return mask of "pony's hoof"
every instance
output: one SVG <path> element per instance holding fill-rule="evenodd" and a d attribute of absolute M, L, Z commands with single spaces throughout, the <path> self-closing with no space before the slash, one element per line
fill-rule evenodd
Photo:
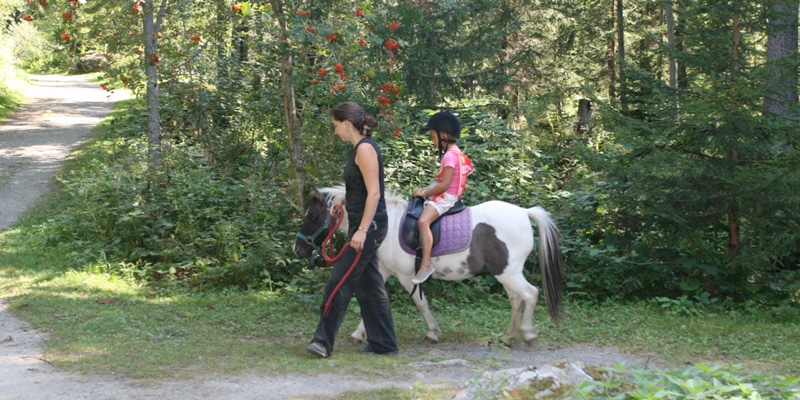
<path fill-rule="evenodd" d="M 517 338 L 513 337 L 507 337 L 503 338 L 500 338 L 500 342 L 504 345 L 508 347 L 510 347 L 516 343 L 517 342 Z"/>
<path fill-rule="evenodd" d="M 363 343 L 363 340 L 353 337 L 351 337 L 349 341 L 350 344 L 359 345 L 359 344 Z"/>
<path fill-rule="evenodd" d="M 438 343 L 438 339 L 433 338 L 426 336 L 424 340 L 425 340 L 426 343 L 431 344 L 436 344 Z"/>
<path fill-rule="evenodd" d="M 524 336 L 525 342 L 530 345 L 531 344 L 538 338 L 538 333 L 525 333 Z"/>

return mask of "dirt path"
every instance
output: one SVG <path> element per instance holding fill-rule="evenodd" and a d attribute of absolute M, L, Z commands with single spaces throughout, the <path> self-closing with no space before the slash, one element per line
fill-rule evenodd
<path fill-rule="evenodd" d="M 113 103 L 121 95 L 111 95 L 100 88 L 97 83 L 91 83 L 80 77 L 40 76 L 30 75 L 31 85 L 26 94 L 28 101 L 26 105 L 0 126 L 0 206 L 0 230 L 6 230 L 30 204 L 38 199 L 47 188 L 53 173 L 57 170 L 68 153 L 89 137 L 92 128 L 100 122 L 111 110 Z"/>
<path fill-rule="evenodd" d="M 556 360 L 580 361 L 590 365 L 637 364 L 659 364 L 646 355 L 626 355 L 614 349 L 588 346 L 552 348 L 541 345 L 513 348 L 508 351 L 498 351 L 490 346 L 441 344 L 434 346 L 420 345 L 401 349 L 400 358 L 422 360 L 431 357 L 448 361 L 436 364 L 417 363 L 413 369 L 400 362 L 396 371 L 390 371 L 391 378 L 341 375 L 334 372 L 322 375 L 271 375 L 241 374 L 233 376 L 210 376 L 184 381 L 133 382 L 122 377 L 85 375 L 63 371 L 49 363 L 43 349 L 48 336 L 12 314 L 4 302 L 9 293 L 0 293 L 0 400 L 99 399 L 148 399 L 153 398 L 176 399 L 326 399 L 347 391 L 395 387 L 410 388 L 417 382 L 456 388 L 485 371 L 500 365 L 500 369 L 546 364 Z M 28 93 L 28 104 L 0 127 L 0 231 L 8 229 L 24 210 L 46 191 L 51 178 L 69 152 L 91 135 L 91 129 L 109 113 L 114 102 L 120 95 L 110 96 L 95 83 L 87 82 L 83 77 L 31 76 L 32 85 Z"/>

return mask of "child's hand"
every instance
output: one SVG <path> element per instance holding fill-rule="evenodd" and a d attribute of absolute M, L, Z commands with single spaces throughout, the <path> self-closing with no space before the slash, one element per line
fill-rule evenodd
<path fill-rule="evenodd" d="M 415 197 L 425 197 L 423 188 L 414 188 L 412 191 L 412 196 Z"/>

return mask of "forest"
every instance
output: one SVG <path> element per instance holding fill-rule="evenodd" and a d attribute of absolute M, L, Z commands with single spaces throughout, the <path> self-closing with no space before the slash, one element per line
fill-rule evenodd
<path fill-rule="evenodd" d="M 313 186 L 338 185 L 348 148 L 334 136 L 328 110 L 341 101 L 356 100 L 381 122 L 375 136 L 383 151 L 389 190 L 406 195 L 429 182 L 437 169 L 437 158 L 420 128 L 430 114 L 445 109 L 456 112 L 464 126 L 460 146 L 476 166 L 463 200 L 469 205 L 497 199 L 528 207 L 539 204 L 552 214 L 560 229 L 567 299 L 578 302 L 655 300 L 666 307 L 756 307 L 782 319 L 800 317 L 800 219 L 795 211 L 800 205 L 798 82 L 798 2 L 794 0 L 741 1 L 691 0 L 466 0 L 418 1 L 175 0 L 115 2 L 91 0 L 0 0 L 2 14 L 0 96 L 14 95 L 8 83 L 15 68 L 34 73 L 93 73 L 105 91 L 130 90 L 135 96 L 112 123 L 116 144 L 107 150 L 112 163 L 98 161 L 89 172 L 58 178 L 72 197 L 71 212 L 54 214 L 47 224 L 48 241 L 63 248 L 74 263 L 138 281 L 211 289 L 254 289 L 308 286 L 314 269 L 291 252 L 303 213 L 303 199 Z M 502 287 L 486 273 L 455 289 L 444 282 L 431 282 L 432 292 L 454 290 L 475 294 L 502 291 Z M 536 253 L 529 258 L 529 280 L 538 281 Z"/>

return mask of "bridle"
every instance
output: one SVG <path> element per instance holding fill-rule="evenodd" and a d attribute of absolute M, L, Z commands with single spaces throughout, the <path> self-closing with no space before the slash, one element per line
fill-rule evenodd
<path fill-rule="evenodd" d="M 313 250 L 312 254 L 310 258 L 310 263 L 314 264 L 313 263 L 317 256 L 321 254 L 322 250 L 320 246 L 316 245 L 315 240 L 329 227 L 332 211 L 332 199 L 329 199 L 327 203 L 326 212 L 326 218 L 324 224 L 319 227 L 313 234 L 307 236 L 301 232 L 298 232 L 296 236 L 301 240 L 310 246 Z M 338 229 L 338 223 L 337 226 Z"/>
<path fill-rule="evenodd" d="M 320 254 L 328 265 L 332 264 L 340 258 L 346 248 L 351 245 L 348 241 L 336 256 L 329 256 L 328 251 L 333 252 L 331 240 L 343 220 L 343 207 L 339 204 L 332 205 L 332 198 L 327 201 L 327 210 L 325 222 L 312 234 L 308 236 L 299 231 L 296 236 L 305 243 L 312 247 L 313 250 L 311 258 L 311 264 L 319 254 Z M 315 240 L 328 228 L 328 234 L 322 242 L 321 246 L 316 245 Z"/>

